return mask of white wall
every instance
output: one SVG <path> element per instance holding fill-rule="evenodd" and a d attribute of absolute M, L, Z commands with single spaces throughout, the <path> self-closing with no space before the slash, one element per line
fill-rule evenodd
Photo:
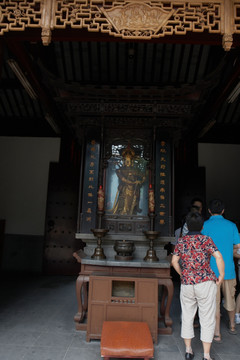
<path fill-rule="evenodd" d="M 6 220 L 5 234 L 44 235 L 44 230 L 48 178 L 49 162 L 59 162 L 60 142 L 60 138 L 36 138 L 0 137 L 0 218 Z"/>
<path fill-rule="evenodd" d="M 240 209 L 239 205 L 240 197 L 240 145 L 218 144 L 199 144 L 198 149 L 199 157 L 199 161 L 198 165 L 206 167 L 206 197 L 207 203 L 214 198 L 220 198 L 224 201 L 226 209 L 225 212 L 227 218 L 240 224 Z"/>

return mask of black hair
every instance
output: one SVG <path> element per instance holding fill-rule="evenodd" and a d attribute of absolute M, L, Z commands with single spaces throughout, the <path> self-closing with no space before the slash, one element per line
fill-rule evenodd
<path fill-rule="evenodd" d="M 189 212 L 195 209 L 199 212 L 202 213 L 203 209 L 203 200 L 199 197 L 196 197 L 192 198 L 190 205 Z M 201 204 L 201 206 L 195 205 L 195 202 L 200 202 Z"/>
<path fill-rule="evenodd" d="M 199 206 L 195 205 L 192 205 L 190 211 L 191 212 L 197 212 L 195 211 L 200 212 L 199 210 L 200 210 Z"/>
<path fill-rule="evenodd" d="M 191 206 L 193 206 L 195 202 L 201 202 L 202 206 L 203 204 L 203 200 L 199 197 L 194 197 L 191 201 Z"/>
<path fill-rule="evenodd" d="M 212 214 L 221 214 L 225 207 L 223 201 L 219 199 L 214 199 L 210 201 L 209 204 L 208 208 Z"/>
<path fill-rule="evenodd" d="M 189 231 L 198 231 L 200 232 L 203 226 L 204 220 L 200 213 L 195 210 L 196 211 L 190 211 L 187 216 L 186 219 L 187 226 Z"/>

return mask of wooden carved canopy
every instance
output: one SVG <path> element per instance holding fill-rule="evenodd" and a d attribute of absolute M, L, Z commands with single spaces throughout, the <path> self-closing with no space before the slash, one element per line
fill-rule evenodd
<path fill-rule="evenodd" d="M 230 50 L 233 42 L 233 34 L 240 34 L 240 1 L 228 0 L 214 0 L 210 2 L 200 0 L 184 1 L 173 1 L 117 0 L 67 0 L 63 1 L 51 0 L 22 0 L 12 1 L 2 0 L 0 3 L 0 35 L 10 31 L 23 31 L 28 28 L 41 28 L 42 43 L 47 46 L 51 41 L 51 32 L 55 29 L 64 29 L 68 27 L 75 29 L 80 29 L 85 28 L 90 32 L 100 32 L 124 39 L 140 39 L 145 40 L 163 37 L 167 35 L 186 35 L 188 32 L 199 33 L 207 32 L 222 35 L 222 39 L 223 47 L 226 51 Z"/>

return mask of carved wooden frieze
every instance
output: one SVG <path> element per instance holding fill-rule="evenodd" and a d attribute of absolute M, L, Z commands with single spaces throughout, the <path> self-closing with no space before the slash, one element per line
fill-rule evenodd
<path fill-rule="evenodd" d="M 54 29 L 62 29 L 69 27 L 76 29 L 86 28 L 90 32 L 100 32 L 107 33 L 112 36 L 119 37 L 126 39 L 142 39 L 146 40 L 154 38 L 159 38 L 168 35 L 184 35 L 188 32 L 207 32 L 223 35 L 223 46 L 225 50 L 229 50 L 232 45 L 232 37 L 234 33 L 240 33 L 240 1 L 228 0 L 214 0 L 210 2 L 193 0 L 189 1 L 181 0 L 169 1 L 121 0 L 67 0 L 63 1 L 53 0 L 26 0 L 10 1 L 0 0 L 0 36 L 9 31 L 23 31 L 27 28 L 37 27 L 42 28 L 42 40 L 44 45 L 48 45 L 51 40 L 51 31 Z"/>
<path fill-rule="evenodd" d="M 137 2 L 135 3 L 129 3 L 123 6 L 114 6 L 113 8 L 105 10 L 104 8 L 100 8 L 106 18 L 112 25 L 118 34 L 122 34 L 124 36 L 148 36 L 151 34 L 155 34 L 161 30 L 166 24 L 169 18 L 173 15 L 174 11 L 173 9 L 167 10 L 167 11 L 159 7 L 155 6 L 150 6 L 147 4 Z"/>
<path fill-rule="evenodd" d="M 91 126 L 96 127 L 104 124 L 105 127 L 112 128 L 122 129 L 131 126 L 136 133 L 136 127 L 144 128 L 146 133 L 146 117 L 142 118 L 136 117 L 127 117 L 129 116 L 121 117 L 110 117 L 112 116 L 106 117 L 102 122 L 102 118 L 87 116 L 82 116 L 79 121 L 79 117 L 71 117 L 69 121 L 71 128 L 75 129 L 77 134 L 81 132 L 83 126 Z M 181 118 L 172 119 L 174 118 L 166 118 L 162 117 L 158 118 L 150 117 L 148 119 L 148 125 L 150 129 L 153 126 L 158 126 L 162 128 L 182 129 L 184 122 Z"/>
<path fill-rule="evenodd" d="M 110 33 L 116 36 L 122 35 L 122 37 L 133 38 L 135 37 L 152 38 L 175 34 L 186 34 L 187 31 L 203 31 L 207 29 L 211 32 L 220 32 L 220 4 L 215 3 L 207 4 L 196 4 L 189 2 L 180 3 L 178 2 L 150 2 L 150 5 L 145 4 L 138 2 L 129 3 L 123 6 L 116 6 L 116 2 L 110 10 L 101 9 L 105 15 L 107 20 L 113 25 L 113 29 L 110 29 Z"/>
<path fill-rule="evenodd" d="M 114 36 L 130 39 L 150 39 L 174 34 L 183 35 L 189 31 L 196 32 L 202 32 L 206 30 L 212 33 L 221 33 L 221 18 L 223 15 L 222 1 L 203 2 L 187 1 L 131 1 L 120 0 L 116 1 L 98 0 L 85 1 L 77 0 L 71 1 L 56 1 L 56 7 L 54 28 L 64 28 L 68 25 L 79 28 L 86 28 L 90 31 L 99 31 L 107 33 Z"/>
<path fill-rule="evenodd" d="M 149 103 L 145 104 L 133 103 L 93 103 L 69 102 L 65 104 L 66 110 L 69 114 L 97 113 L 102 114 L 138 114 L 140 117 L 142 113 L 144 115 L 154 116 L 156 114 L 163 115 L 177 115 L 175 116 L 191 114 L 192 110 L 192 105 L 188 104 L 153 104 Z"/>

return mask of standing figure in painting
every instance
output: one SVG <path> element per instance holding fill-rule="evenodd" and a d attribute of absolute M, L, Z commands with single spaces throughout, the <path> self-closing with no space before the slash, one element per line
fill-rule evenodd
<path fill-rule="evenodd" d="M 140 194 L 140 189 L 146 178 L 145 175 L 138 168 L 134 167 L 134 163 L 133 160 L 135 156 L 134 150 L 129 146 L 123 150 L 122 154 L 124 163 L 123 166 L 116 170 L 119 181 L 118 189 L 112 210 L 112 214 L 127 215 L 135 215 L 143 211 L 139 208 Z"/>

